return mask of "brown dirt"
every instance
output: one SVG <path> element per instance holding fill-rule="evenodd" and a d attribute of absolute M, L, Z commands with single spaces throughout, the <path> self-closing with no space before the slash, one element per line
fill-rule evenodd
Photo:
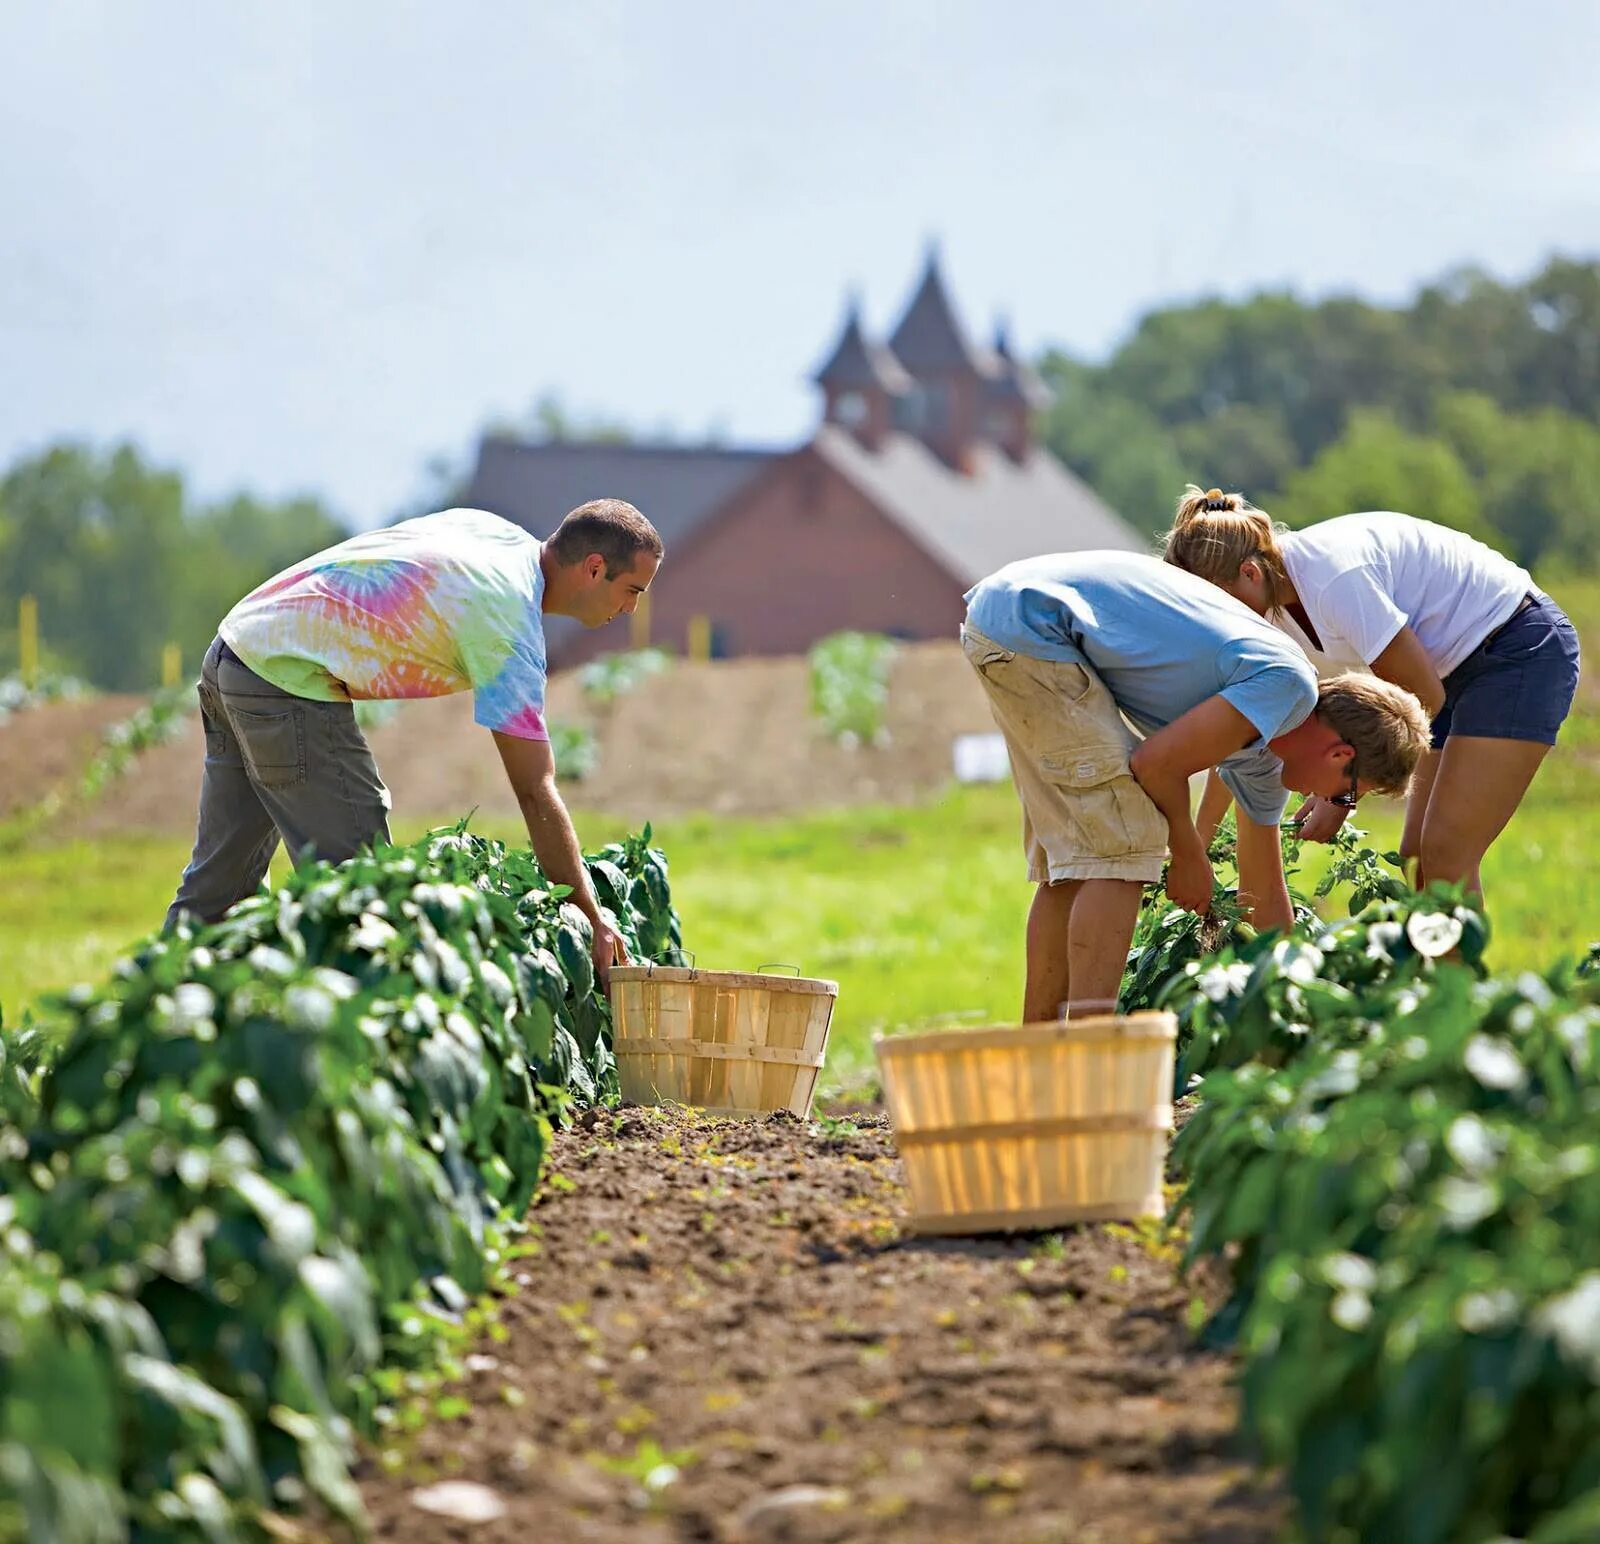
<path fill-rule="evenodd" d="M 851 750 L 829 741 L 810 712 L 808 671 L 804 659 L 745 659 L 699 664 L 681 662 L 603 712 L 588 702 L 574 672 L 552 679 L 549 706 L 552 723 L 589 723 L 599 735 L 599 766 L 593 778 L 564 785 L 571 806 L 639 820 L 696 812 L 756 815 L 865 803 L 907 803 L 929 795 L 951 777 L 951 739 L 958 733 L 992 731 L 986 702 L 956 643 L 937 642 L 903 646 L 893 665 L 886 717 L 888 744 Z M 400 818 L 448 819 L 472 809 L 514 820 L 517 810 L 489 736 L 472 722 L 472 698 L 465 695 L 404 705 L 396 717 L 369 736 Z M 0 725 L 0 815 L 67 783 L 90 756 L 98 729 L 132 711 L 138 699 L 106 698 L 87 704 L 38 708 Z M 169 744 L 152 749 L 90 809 L 72 818 L 73 832 L 88 835 L 138 830 L 187 835 L 193 830 L 204 746 L 196 718 Z"/>
<path fill-rule="evenodd" d="M 110 695 L 79 702 L 56 703 L 13 714 L 0 722 L 0 820 L 34 804 L 75 777 L 99 750 L 104 730 L 132 714 L 143 700 L 135 696 Z"/>
<path fill-rule="evenodd" d="M 1175 1280 L 1172 1247 L 1153 1229 L 1082 1227 L 1043 1239 L 922 1241 L 904 1235 L 900 1168 L 882 1115 L 856 1116 L 856 1134 L 830 1135 L 785 1116 L 738 1123 L 680 1112 L 625 1110 L 558 1137 L 538 1207 L 539 1253 L 517 1264 L 521 1291 L 504 1305 L 505 1339 L 479 1347 L 463 1389 L 471 1409 L 403 1441 L 367 1463 L 363 1489 L 382 1541 L 715 1541 L 970 1540 L 1265 1541 L 1279 1535 L 1285 1505 L 1232 1448 L 1235 1402 L 1226 1361 L 1195 1349 L 1184 1319 L 1198 1287 Z M 499 1520 L 469 1526 L 421 1510 L 413 1492 L 447 1477 L 490 1486 L 505 1509 Z M 653 1442 L 676 1466 L 677 1479 L 648 1490 Z"/>

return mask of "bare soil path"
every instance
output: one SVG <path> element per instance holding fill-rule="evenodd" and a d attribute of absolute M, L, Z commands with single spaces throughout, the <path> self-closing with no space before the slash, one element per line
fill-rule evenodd
<path fill-rule="evenodd" d="M 884 1117 L 870 1114 L 831 1135 L 785 1116 L 743 1122 L 628 1108 L 558 1137 L 538 1207 L 539 1253 L 519 1263 L 522 1290 L 505 1308 L 506 1340 L 485 1345 L 470 1365 L 467 1413 L 410 1438 L 397 1474 L 370 1463 L 364 1487 L 378 1539 L 400 1541 L 763 1541 L 924 1540 L 1048 1541 L 1264 1541 L 1278 1537 L 1284 1504 L 1232 1448 L 1235 1401 L 1226 1360 L 1197 1350 L 1187 1326 L 1199 1287 L 1178 1283 L 1159 1230 L 1095 1227 L 1010 1241 L 924 1241 L 904 1236 L 901 1173 Z M 484 1523 L 451 1522 L 418 1506 L 416 1491 L 446 1479 L 489 1486 L 502 1515 Z"/>

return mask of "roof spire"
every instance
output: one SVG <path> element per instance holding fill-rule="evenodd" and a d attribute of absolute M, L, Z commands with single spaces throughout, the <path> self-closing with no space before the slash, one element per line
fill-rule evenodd
<path fill-rule="evenodd" d="M 1010 342 L 1007 320 L 1002 316 L 996 320 L 992 352 L 997 364 L 997 372 L 987 385 L 986 394 L 992 401 L 1020 400 L 1030 409 L 1043 409 L 1054 399 L 1051 390 L 1028 364 L 1017 357 Z"/>
<path fill-rule="evenodd" d="M 982 377 L 987 373 L 981 355 L 970 343 L 950 301 L 942 273 L 940 249 L 936 238 L 929 238 L 923 273 L 912 299 L 890 339 L 890 347 L 899 361 L 915 376 L 966 372 Z"/>
<path fill-rule="evenodd" d="M 859 295 L 853 289 L 848 296 L 845 324 L 838 341 L 826 361 L 811 377 L 817 385 L 842 391 L 876 388 L 897 396 L 910 388 L 910 378 L 890 350 L 867 340 L 861 326 Z"/>

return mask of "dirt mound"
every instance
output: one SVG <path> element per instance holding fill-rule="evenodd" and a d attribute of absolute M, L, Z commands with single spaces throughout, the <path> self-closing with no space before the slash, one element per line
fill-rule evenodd
<path fill-rule="evenodd" d="M 0 721 L 0 820 L 36 804 L 50 792 L 68 787 L 100 749 L 105 731 L 133 713 L 144 699 L 135 696 L 111 695 L 74 702 L 55 703 L 15 713 Z"/>
<path fill-rule="evenodd" d="M 1197 1288 L 1176 1281 L 1173 1248 L 1131 1228 L 1082 1227 L 1045 1239 L 924 1241 L 902 1236 L 902 1172 L 883 1116 L 857 1117 L 859 1127 L 825 1135 L 788 1116 L 724 1122 L 681 1111 L 624 1110 L 590 1115 L 591 1129 L 558 1136 L 538 1207 L 539 1251 L 516 1266 L 522 1291 L 505 1306 L 506 1336 L 469 1356 L 461 1416 L 396 1440 L 370 1462 L 363 1489 L 380 1540 L 431 1542 L 458 1534 L 413 1499 L 413 1491 L 449 1478 L 489 1487 L 502 1515 L 458 1535 L 491 1544 L 539 1539 L 586 1541 L 1125 1540 L 1268 1540 L 1279 1535 L 1285 1506 L 1234 1451 L 1235 1397 L 1226 1360 L 1197 1350 L 1184 1324 Z"/>
<path fill-rule="evenodd" d="M 993 730 L 982 691 L 954 642 L 905 645 L 892 665 L 884 745 L 847 749 L 829 740 L 810 711 L 807 662 L 798 658 L 679 663 L 604 710 L 588 701 L 574 672 L 559 674 L 550 683 L 550 721 L 591 726 L 599 739 L 598 767 L 589 779 L 563 785 L 572 806 L 640 820 L 694 812 L 764 815 L 821 807 L 914 801 L 936 790 L 951 777 L 951 740 L 957 734 Z M 408 704 L 369 737 L 400 817 L 452 818 L 470 809 L 514 819 L 517 810 L 489 736 L 472 722 L 472 697 L 465 695 Z M 90 835 L 138 830 L 188 835 L 194 828 L 204 741 L 195 717 L 173 741 L 148 752 L 91 808 L 71 818 L 74 833 Z M 93 703 L 36 709 L 0 726 L 0 792 L 13 805 L 27 804 L 72 778 L 88 758 L 100 728 L 133 710 L 137 699 L 105 698 Z M 19 771 L 16 794 L 5 774 L 13 766 Z"/>

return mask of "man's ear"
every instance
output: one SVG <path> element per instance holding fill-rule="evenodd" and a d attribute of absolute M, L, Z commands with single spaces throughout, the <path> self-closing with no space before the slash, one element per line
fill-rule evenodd
<path fill-rule="evenodd" d="M 592 553 L 586 557 L 584 564 L 584 572 L 591 581 L 595 581 L 604 577 L 606 569 L 606 561 L 602 554 Z"/>

